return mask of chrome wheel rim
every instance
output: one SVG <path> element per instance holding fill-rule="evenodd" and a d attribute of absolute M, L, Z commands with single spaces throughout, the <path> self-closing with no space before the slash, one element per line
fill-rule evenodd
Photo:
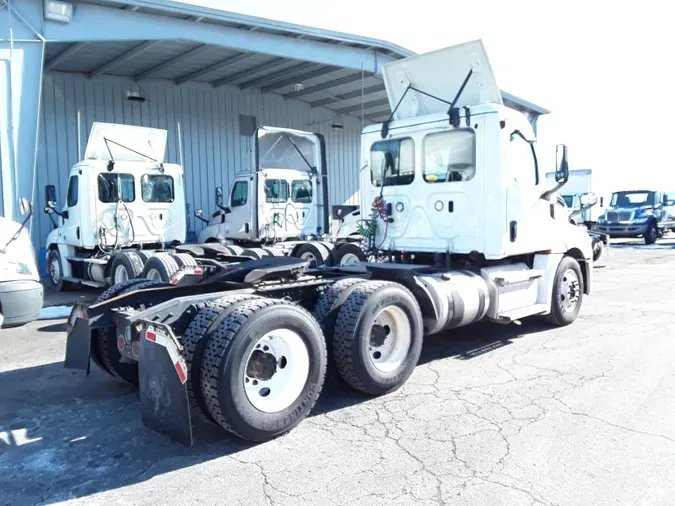
<path fill-rule="evenodd" d="M 300 258 L 304 260 L 308 260 L 310 263 L 310 267 L 317 267 L 319 264 L 318 260 L 314 254 L 310 252 L 305 252 L 301 254 Z"/>
<path fill-rule="evenodd" d="M 340 266 L 352 265 L 360 263 L 360 261 L 359 257 L 355 254 L 351 253 L 347 253 L 341 258 L 340 262 Z"/>
<path fill-rule="evenodd" d="M 559 306 L 563 313 L 569 313 L 574 312 L 579 302 L 581 293 L 581 286 L 579 278 L 575 270 L 571 269 L 567 269 L 563 274 L 561 278 L 559 294 Z"/>
<path fill-rule="evenodd" d="M 397 306 L 388 306 L 379 311 L 371 328 L 368 355 L 373 367 L 384 373 L 391 373 L 400 367 L 408 354 L 411 345 L 412 335 L 410 320 L 404 310 Z"/>
<path fill-rule="evenodd" d="M 147 279 L 154 281 L 162 281 L 162 277 L 160 273 L 155 269 L 150 269 L 147 274 Z"/>
<path fill-rule="evenodd" d="M 288 329 L 277 329 L 266 334 L 257 341 L 247 359 L 243 377 L 243 384 L 246 395 L 250 403 L 257 409 L 266 413 L 275 413 L 286 409 L 294 403 L 302 393 L 309 378 L 310 366 L 310 358 L 308 348 L 301 336 L 297 333 Z"/>
<path fill-rule="evenodd" d="M 61 272 L 60 265 L 59 261 L 57 257 L 53 257 L 49 265 L 49 271 L 51 280 L 53 284 L 58 284 L 61 279 Z"/>

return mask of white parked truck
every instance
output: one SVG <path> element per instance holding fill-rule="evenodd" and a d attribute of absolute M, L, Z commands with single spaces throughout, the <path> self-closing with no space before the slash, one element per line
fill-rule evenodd
<path fill-rule="evenodd" d="M 184 242 L 186 237 L 186 224 L 183 173 L 181 165 L 163 163 L 166 146 L 166 130 L 107 123 L 94 123 L 87 144 L 84 159 L 70 169 L 66 201 L 59 211 L 57 206 L 55 186 L 47 185 L 45 189 L 45 212 L 49 214 L 54 226 L 47 239 L 47 267 L 51 283 L 58 291 L 74 283 L 98 287 L 103 287 L 142 275 L 145 260 L 154 252 Z"/>
<path fill-rule="evenodd" d="M 366 256 L 357 244 L 360 239 L 355 228 L 348 234 L 348 227 L 341 228 L 335 235 L 331 234 L 328 206 L 328 182 L 324 136 L 315 133 L 276 127 L 263 126 L 257 129 L 252 138 L 251 168 L 237 174 L 232 183 L 226 200 L 221 186 L 216 188 L 216 210 L 209 219 L 203 218 L 203 210 L 196 210 L 195 217 L 208 224 L 198 235 L 198 243 L 218 242 L 229 247 L 233 253 L 263 256 L 267 254 L 292 256 L 307 259 L 317 265 L 342 265 L 365 260 Z M 338 213 L 345 206 L 336 206 Z"/>
<path fill-rule="evenodd" d="M 21 326 L 36 320 L 43 305 L 43 288 L 40 282 L 35 254 L 28 231 L 24 226 L 32 216 L 32 205 L 24 198 L 20 198 L 20 210 L 24 217 L 23 221 L 19 223 L 0 217 L 0 328 Z"/>
<path fill-rule="evenodd" d="M 592 242 L 587 233 L 570 222 L 555 193 L 569 177 L 566 146 L 558 146 L 555 183 L 548 183 L 539 165 L 554 153 L 538 154 L 533 129 L 524 114 L 504 106 L 481 41 L 476 41 L 386 64 L 382 73 L 393 112 L 391 122 L 365 128 L 362 135 L 361 210 L 373 209 L 365 225 L 382 261 L 311 269 L 309 260 L 289 257 L 238 258 L 224 252 L 223 244 L 181 245 L 175 249 L 193 257 L 197 265 L 174 285 L 157 281 L 133 280 L 111 286 L 93 305 L 75 304 L 69 319 L 65 366 L 89 371 L 90 360 L 115 377 L 139 386 L 140 408 L 144 425 L 188 445 L 192 442 L 197 415 L 248 441 L 266 441 L 289 431 L 307 416 L 321 393 L 329 359 L 340 377 L 353 388 L 374 396 L 394 391 L 406 382 L 419 360 L 424 336 L 483 321 L 506 324 L 539 315 L 558 327 L 574 323 L 593 284 Z"/>

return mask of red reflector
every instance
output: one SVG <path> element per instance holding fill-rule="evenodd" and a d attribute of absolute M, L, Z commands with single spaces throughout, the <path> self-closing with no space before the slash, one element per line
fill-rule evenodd
<path fill-rule="evenodd" d="M 88 319 L 88 314 L 85 312 L 83 312 L 81 316 L 82 319 Z"/>
<path fill-rule="evenodd" d="M 203 270 L 201 269 L 195 269 L 194 272 L 194 274 L 199 275 L 203 274 Z"/>
<path fill-rule="evenodd" d="M 176 361 L 174 365 L 180 379 L 181 383 L 185 383 L 187 379 L 186 371 L 184 370 L 183 365 L 179 362 L 181 361 Z"/>
<path fill-rule="evenodd" d="M 132 344 L 132 353 L 135 358 L 138 358 L 140 354 L 140 344 L 138 341 L 134 341 Z"/>
<path fill-rule="evenodd" d="M 118 348 L 121 353 L 125 348 L 126 346 L 126 342 L 123 336 L 121 335 L 119 336 L 118 337 Z"/>
<path fill-rule="evenodd" d="M 156 337 L 157 337 L 155 332 L 151 330 L 147 330 L 149 331 L 146 331 L 146 339 L 153 342 L 156 342 Z"/>
<path fill-rule="evenodd" d="M 178 283 L 178 279 L 175 278 L 171 280 L 170 283 L 174 285 L 176 285 Z"/>

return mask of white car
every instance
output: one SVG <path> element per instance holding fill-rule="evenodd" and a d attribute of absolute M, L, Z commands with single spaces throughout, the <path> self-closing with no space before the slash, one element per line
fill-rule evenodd
<path fill-rule="evenodd" d="M 43 288 L 40 282 L 35 254 L 28 231 L 23 227 L 32 214 L 32 210 L 26 199 L 21 199 L 21 210 L 26 216 L 21 224 L 0 216 L 0 328 L 20 326 L 30 322 L 36 320 L 43 305 Z"/>

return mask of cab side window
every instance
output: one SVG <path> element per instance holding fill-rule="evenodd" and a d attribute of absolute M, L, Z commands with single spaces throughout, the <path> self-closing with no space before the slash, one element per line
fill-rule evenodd
<path fill-rule="evenodd" d="M 539 185 L 538 167 L 533 145 L 523 138 L 519 132 L 512 132 L 507 149 L 507 166 L 513 178 L 517 183 L 529 186 Z"/>
<path fill-rule="evenodd" d="M 237 207 L 245 205 L 247 203 L 248 193 L 248 182 L 244 181 L 239 181 L 234 184 L 231 197 L 231 207 Z"/>
<path fill-rule="evenodd" d="M 79 177 L 76 175 L 70 177 L 69 182 L 67 196 L 67 204 L 68 208 L 76 206 L 78 202 L 79 188 Z"/>

